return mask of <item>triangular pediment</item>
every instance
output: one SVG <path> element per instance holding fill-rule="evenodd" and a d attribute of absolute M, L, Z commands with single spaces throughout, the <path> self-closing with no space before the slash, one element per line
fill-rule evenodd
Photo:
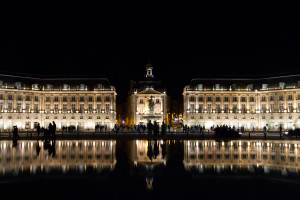
<path fill-rule="evenodd" d="M 139 92 L 139 94 L 161 94 L 163 93 L 156 90 L 148 88 L 149 89 L 142 90 L 144 91 Z"/>

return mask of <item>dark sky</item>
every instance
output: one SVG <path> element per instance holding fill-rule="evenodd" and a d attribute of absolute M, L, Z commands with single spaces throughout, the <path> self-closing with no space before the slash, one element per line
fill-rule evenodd
<path fill-rule="evenodd" d="M 116 88 L 120 99 L 124 99 L 129 89 L 129 79 L 142 80 L 145 74 L 145 66 L 149 61 L 154 65 L 154 76 L 164 82 L 170 95 L 181 96 L 183 87 L 189 83 L 191 79 L 199 75 L 258 75 L 299 72 L 300 60 L 300 31 L 297 13 L 289 10 L 242 9 L 238 10 L 218 9 L 202 10 L 186 10 L 185 14 L 177 10 L 170 12 L 166 11 L 140 10 L 137 14 L 128 11 L 100 14 L 103 10 L 82 13 L 78 10 L 71 12 L 61 11 L 57 13 L 48 11 L 45 15 L 42 10 L 37 13 L 27 12 L 18 15 L 10 14 L 6 19 L 6 24 L 1 26 L 3 34 L 0 49 L 0 60 L 1 70 L 6 72 L 51 75 L 66 75 L 107 77 Z"/>

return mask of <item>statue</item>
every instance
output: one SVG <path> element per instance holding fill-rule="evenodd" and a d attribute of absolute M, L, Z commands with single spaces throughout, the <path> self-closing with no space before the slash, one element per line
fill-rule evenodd
<path fill-rule="evenodd" d="M 152 99 L 152 95 L 151 97 L 148 101 L 148 103 L 149 111 L 152 112 L 154 111 L 154 103 Z"/>

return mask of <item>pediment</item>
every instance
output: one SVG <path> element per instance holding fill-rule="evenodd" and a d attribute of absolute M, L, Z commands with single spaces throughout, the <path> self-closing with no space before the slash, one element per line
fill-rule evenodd
<path fill-rule="evenodd" d="M 139 92 L 139 94 L 161 94 L 163 93 L 156 90 L 148 88 L 149 89 L 142 90 L 144 91 Z"/>

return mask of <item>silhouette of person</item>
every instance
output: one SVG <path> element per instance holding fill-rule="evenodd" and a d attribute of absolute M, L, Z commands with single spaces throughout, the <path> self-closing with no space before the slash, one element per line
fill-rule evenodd
<path fill-rule="evenodd" d="M 153 153 L 151 142 L 152 141 L 148 140 L 148 146 L 147 155 L 151 161 L 152 163 Z"/>
<path fill-rule="evenodd" d="M 37 133 L 38 137 L 39 137 L 41 130 L 40 124 L 38 122 L 37 129 Z"/>
<path fill-rule="evenodd" d="M 13 133 L 13 137 L 15 138 L 19 138 L 18 131 L 18 130 L 17 126 L 14 126 Z"/>
<path fill-rule="evenodd" d="M 39 146 L 39 142 L 37 140 L 36 151 L 38 157 L 40 152 L 41 147 Z"/>
<path fill-rule="evenodd" d="M 156 158 L 157 157 L 159 153 L 159 148 L 158 143 L 155 139 L 153 151 L 154 153 L 154 158 Z"/>

